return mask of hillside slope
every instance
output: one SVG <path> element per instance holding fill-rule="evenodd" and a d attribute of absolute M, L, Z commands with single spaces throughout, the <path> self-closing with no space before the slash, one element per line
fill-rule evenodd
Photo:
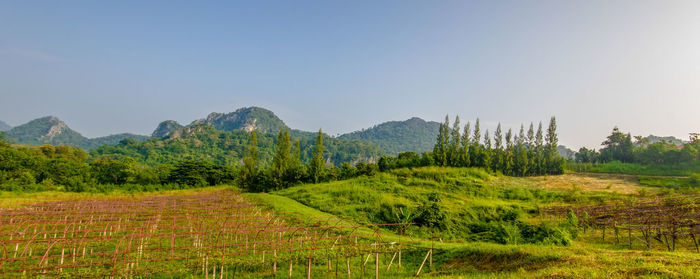
<path fill-rule="evenodd" d="M 124 139 L 129 138 L 138 141 L 146 140 L 148 137 L 139 135 L 124 133 L 90 139 L 73 130 L 65 123 L 56 117 L 52 116 L 48 116 L 33 120 L 29 122 L 13 128 L 6 132 L 6 137 L 12 142 L 20 144 L 35 145 L 51 144 L 52 145 L 65 145 L 79 147 L 88 150 L 96 148 L 99 146 L 107 144 L 113 145 L 118 143 Z"/>
<path fill-rule="evenodd" d="M 432 151 L 438 133 L 440 124 L 436 122 L 426 121 L 420 118 L 415 117 L 404 121 L 392 121 L 383 123 L 370 128 L 342 135 L 338 138 L 347 139 L 368 141 L 375 144 L 384 150 L 389 154 L 395 155 L 400 152 L 411 151 L 418 153 Z"/>

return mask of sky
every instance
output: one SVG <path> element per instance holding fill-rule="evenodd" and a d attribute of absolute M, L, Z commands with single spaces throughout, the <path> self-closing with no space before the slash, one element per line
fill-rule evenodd
<path fill-rule="evenodd" d="M 230 112 L 244 106 L 259 106 L 272 110 L 292 128 L 314 131 L 320 128 L 332 135 L 354 131 L 388 121 L 415 117 L 436 121 L 459 115 L 463 122 L 480 118 L 483 129 L 493 130 L 498 122 L 517 131 L 521 123 L 543 122 L 545 126 L 552 115 L 557 118 L 560 143 L 575 149 L 582 146 L 597 148 L 615 126 L 634 135 L 671 135 L 687 140 L 688 133 L 700 131 L 700 1 L 378 1 L 56 1 L 11 1 L 0 1 L 0 120 L 16 126 L 42 116 L 55 115 L 85 136 L 94 137 L 123 132 L 150 134 L 161 121 L 170 119 L 187 124 L 212 112 Z"/>

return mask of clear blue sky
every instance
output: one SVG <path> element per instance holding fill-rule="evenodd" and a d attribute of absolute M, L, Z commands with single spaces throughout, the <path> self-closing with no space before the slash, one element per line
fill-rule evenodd
<path fill-rule="evenodd" d="M 308 130 L 322 129 L 332 134 L 349 132 L 390 120 L 401 120 L 416 116 L 439 122 L 447 113 L 467 119 L 480 118 L 492 131 L 498 121 L 516 129 L 521 122 L 546 121 L 553 114 L 559 119 L 560 142 L 576 148 L 583 145 L 596 148 L 615 125 L 634 134 L 674 135 L 686 139 L 688 132 L 700 131 L 700 1 L 320 1 L 219 1 L 0 1 L 0 119 L 14 126 L 45 115 L 56 115 L 85 136 L 93 137 L 122 132 L 149 134 L 161 120 L 173 119 L 186 124 L 211 112 L 228 112 L 244 106 L 262 106 L 275 111 L 290 127 Z"/>

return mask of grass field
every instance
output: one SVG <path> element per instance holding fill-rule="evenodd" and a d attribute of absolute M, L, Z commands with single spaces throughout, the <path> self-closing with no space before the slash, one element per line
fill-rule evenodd
<path fill-rule="evenodd" d="M 450 278 L 696 278 L 700 271 L 700 255 L 687 243 L 680 243 L 681 247 L 674 252 L 668 252 L 659 244 L 650 249 L 635 241 L 631 249 L 622 243 L 616 243 L 609 237 L 603 242 L 600 231 L 567 228 L 566 220 L 543 219 L 538 213 L 539 208 L 549 205 L 569 205 L 602 204 L 607 202 L 644 198 L 639 192 L 651 195 L 663 194 L 664 187 L 642 184 L 639 177 L 629 175 L 583 174 L 570 173 L 560 176 L 518 178 L 493 175 L 478 169 L 421 168 L 412 170 L 401 169 L 371 177 L 362 177 L 336 182 L 302 185 L 271 193 L 244 193 L 242 198 L 280 214 L 298 216 L 309 221 L 322 219 L 340 225 L 351 226 L 362 224 L 397 222 L 410 213 L 413 220 L 425 209 L 435 203 L 443 214 L 445 227 L 441 229 L 413 226 L 402 237 L 396 229 L 381 230 L 384 241 L 413 241 L 417 250 L 404 254 L 405 270 L 387 274 L 383 278 L 399 278 L 413 275 L 428 249 L 434 247 L 434 266 L 423 270 L 421 277 Z M 163 195 L 215 191 L 231 188 L 224 186 L 202 189 L 136 194 L 115 193 L 111 194 L 74 194 L 59 192 L 21 194 L 4 192 L 0 193 L 0 209 L 33 202 L 67 199 L 128 197 L 150 195 Z M 363 226 L 358 232 L 371 233 L 373 228 Z M 381 260 L 384 268 L 389 259 L 389 255 L 382 255 Z M 527 231 L 538 231 L 538 236 L 528 235 Z M 315 268 L 323 271 L 323 264 L 319 263 Z M 197 277 L 180 273 L 180 277 Z M 264 275 L 253 272 L 253 278 Z M 441 240 L 429 240 L 437 236 Z"/>

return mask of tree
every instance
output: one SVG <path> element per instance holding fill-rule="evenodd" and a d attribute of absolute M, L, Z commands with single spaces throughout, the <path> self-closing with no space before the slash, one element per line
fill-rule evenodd
<path fill-rule="evenodd" d="M 433 153 L 435 157 L 435 164 L 439 166 L 446 166 L 448 162 L 447 159 L 447 155 L 450 135 L 449 120 L 449 116 L 445 116 L 445 122 L 440 125 L 439 133 L 437 139 L 436 146 L 435 144 Z"/>
<path fill-rule="evenodd" d="M 532 122 L 531 121 L 527 134 L 527 141 L 528 147 L 529 149 L 533 149 L 535 145 L 535 137 L 534 126 Z"/>
<path fill-rule="evenodd" d="M 513 148 L 512 135 L 512 131 L 509 127 L 509 129 L 506 133 L 505 138 L 506 145 L 505 143 L 504 160 L 503 167 L 502 171 L 507 175 L 511 175 L 512 173 L 513 161 Z"/>
<path fill-rule="evenodd" d="M 460 121 L 459 116 L 456 116 L 455 121 L 451 130 L 451 137 L 450 141 L 449 150 L 448 162 L 450 166 L 458 166 L 460 159 L 459 160 L 460 155 L 459 154 L 461 138 L 460 131 Z"/>
<path fill-rule="evenodd" d="M 544 160 L 544 146 L 543 133 L 542 122 L 539 122 L 537 131 L 535 139 L 535 174 L 539 175 L 545 173 Z"/>
<path fill-rule="evenodd" d="M 481 138 L 480 123 L 478 117 L 475 122 L 474 130 L 472 140 L 472 144 L 470 148 L 470 153 L 469 155 L 473 166 L 477 166 L 481 167 L 485 165 L 481 157 Z"/>
<path fill-rule="evenodd" d="M 324 147 L 323 144 L 323 136 L 322 131 L 320 128 L 318 134 L 316 141 L 315 148 L 313 152 L 313 156 L 309 163 L 309 174 L 311 178 L 314 183 L 318 183 L 321 177 L 323 177 L 323 173 L 325 169 L 325 162 L 323 158 Z"/>
<path fill-rule="evenodd" d="M 276 189 L 285 188 L 289 183 L 285 179 L 290 167 L 291 159 L 291 146 L 289 133 L 289 129 L 284 129 L 279 132 L 277 139 L 277 144 L 275 150 L 276 152 L 272 162 L 271 170 L 271 178 L 274 185 Z"/>
<path fill-rule="evenodd" d="M 500 170 L 505 173 L 505 172 L 502 144 L 503 139 L 502 132 L 501 124 L 499 122 L 498 125 L 494 134 L 494 141 L 495 147 L 494 145 L 493 160 L 494 170 Z"/>
<path fill-rule="evenodd" d="M 257 150 L 258 142 L 256 132 L 252 130 L 250 137 L 249 143 L 244 155 L 243 162 L 244 165 L 240 177 L 242 185 L 250 191 L 257 191 L 262 190 L 258 188 L 259 161 L 259 155 Z"/>
<path fill-rule="evenodd" d="M 614 127 L 612 132 L 601 145 L 606 146 L 600 150 L 601 155 L 601 159 L 605 161 L 610 161 L 615 160 L 623 162 L 633 162 L 633 150 L 634 146 L 631 139 L 631 135 L 622 133 L 618 128 L 619 127 Z"/>
<path fill-rule="evenodd" d="M 488 128 L 484 134 L 484 147 L 481 153 L 482 160 L 484 165 L 484 168 L 489 169 L 493 168 L 492 167 L 492 155 L 491 142 L 489 133 Z"/>
<path fill-rule="evenodd" d="M 136 160 L 133 158 L 125 156 L 121 156 L 117 158 L 107 157 L 104 156 L 94 160 L 90 163 L 90 169 L 93 177 L 101 184 L 108 184 L 119 185 L 127 183 L 133 183 L 136 173 Z"/>
<path fill-rule="evenodd" d="M 598 159 L 599 155 L 594 149 L 592 150 L 585 147 L 581 147 L 577 153 L 575 154 L 575 158 L 576 162 L 583 163 L 594 163 L 598 162 Z"/>
<path fill-rule="evenodd" d="M 546 173 L 559 173 L 559 169 L 563 173 L 563 162 L 558 162 L 564 160 L 559 160 L 558 151 L 558 138 L 556 132 L 557 125 L 556 124 L 556 117 L 551 117 L 549 125 L 545 139 L 545 157 Z"/>
<path fill-rule="evenodd" d="M 464 130 L 462 134 L 460 153 L 461 154 L 460 159 L 460 166 L 467 167 L 471 166 L 470 155 L 470 148 L 471 144 L 470 137 L 470 122 L 466 122 L 468 123 L 464 126 Z"/>

